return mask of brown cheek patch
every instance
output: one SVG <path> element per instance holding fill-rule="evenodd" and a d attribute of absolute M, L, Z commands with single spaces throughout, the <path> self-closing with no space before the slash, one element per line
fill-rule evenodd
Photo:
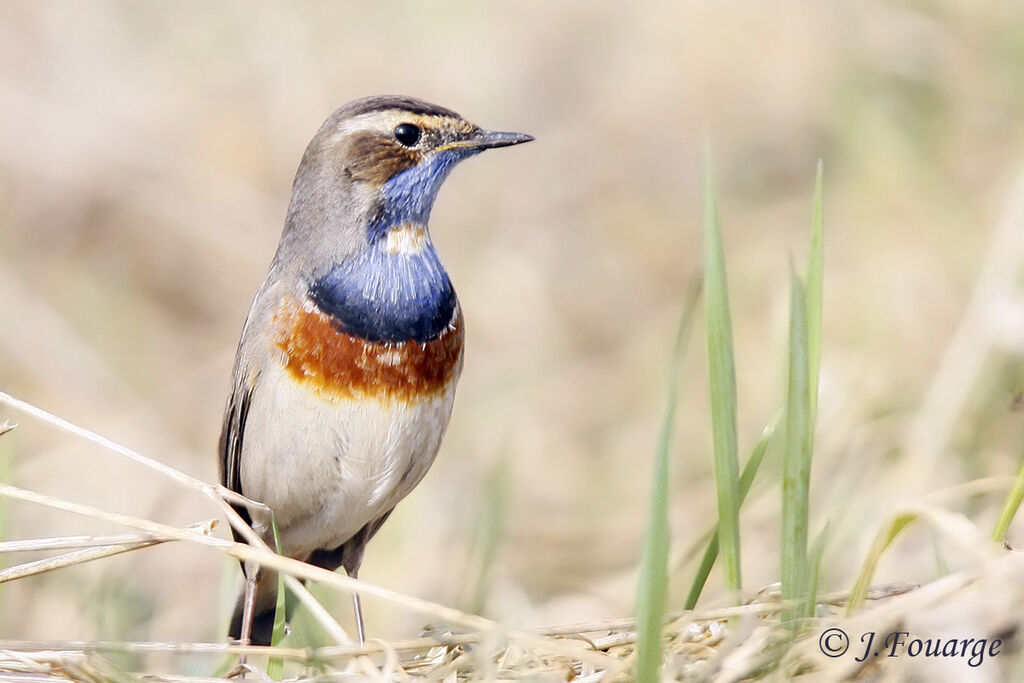
<path fill-rule="evenodd" d="M 368 132 L 354 135 L 347 152 L 347 157 L 353 161 L 347 166 L 347 172 L 353 179 L 381 185 L 393 176 L 418 164 L 422 158 L 420 153 L 402 146 L 393 140 L 376 134 Z"/>
<path fill-rule="evenodd" d="M 328 316 L 317 310 L 306 310 L 295 302 L 286 302 L 274 317 L 275 345 L 284 353 L 286 370 L 296 382 L 308 385 L 326 398 L 338 399 L 371 398 L 384 402 L 397 401 L 408 402 L 432 397 L 446 390 L 454 378 L 460 363 L 464 337 L 463 320 L 460 308 L 456 307 L 454 323 L 433 341 L 423 344 L 414 341 L 398 343 L 375 343 L 338 332 Z"/>

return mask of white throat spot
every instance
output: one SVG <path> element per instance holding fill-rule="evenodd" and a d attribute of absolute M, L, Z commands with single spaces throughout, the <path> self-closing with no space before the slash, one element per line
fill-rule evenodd
<path fill-rule="evenodd" d="M 390 229 L 387 233 L 385 247 L 388 253 L 409 255 L 421 253 L 428 243 L 427 231 L 421 224 L 407 223 Z"/>

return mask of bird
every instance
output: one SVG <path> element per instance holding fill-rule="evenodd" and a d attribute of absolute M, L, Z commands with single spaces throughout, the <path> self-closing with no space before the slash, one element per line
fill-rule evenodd
<path fill-rule="evenodd" d="M 238 346 L 218 450 L 222 485 L 273 510 L 281 554 L 333 571 L 343 567 L 349 577 L 357 577 L 366 547 L 399 502 L 420 482 L 435 459 L 452 412 L 455 390 L 463 366 L 464 318 L 456 293 L 431 239 L 428 223 L 438 190 L 456 164 L 483 151 L 532 141 L 531 135 L 482 129 L 450 109 L 407 96 L 371 96 L 345 104 L 328 117 L 309 143 L 298 166 L 279 246 L 251 305 Z M 247 588 L 236 602 L 228 637 L 254 644 L 270 644 L 277 598 L 277 576 L 271 571 L 253 571 L 243 562 Z M 357 593 L 353 597 L 359 641 L 366 637 Z M 253 523 L 247 506 L 235 505 L 245 522 Z M 264 540 L 273 547 L 273 533 L 263 529 Z"/>

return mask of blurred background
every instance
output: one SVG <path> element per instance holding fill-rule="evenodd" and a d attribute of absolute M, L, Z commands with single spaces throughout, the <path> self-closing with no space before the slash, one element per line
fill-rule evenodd
<path fill-rule="evenodd" d="M 1014 3 L 935 2 L 618 3 L 199 2 L 4 2 L 0 8 L 0 389 L 200 478 L 216 480 L 216 447 L 234 351 L 247 308 L 277 245 L 296 166 L 308 140 L 335 107 L 367 94 L 404 93 L 443 104 L 482 126 L 533 133 L 536 143 L 472 160 L 449 178 L 433 211 L 432 234 L 464 304 L 469 350 L 448 436 L 431 472 L 370 546 L 361 576 L 383 586 L 527 627 L 631 615 L 654 452 L 666 395 L 670 352 L 687 282 L 699 268 L 705 139 L 713 149 L 734 317 L 742 459 L 784 402 L 790 260 L 805 263 L 815 164 L 825 164 L 826 252 L 823 367 L 812 515 L 817 526 L 832 521 L 821 579 L 824 590 L 847 590 L 873 536 L 890 511 L 922 493 L 984 476 L 1015 474 L 1020 459 L 1021 415 L 1012 406 L 1023 379 L 1017 287 L 1024 220 L 1015 185 L 1024 155 L 1024 8 Z M 240 573 L 217 552 L 179 545 L 159 547 L 4 585 L 0 592 L 0 638 L 219 640 Z M 129 462 L 2 406 L 21 427 L 0 439 L 3 480 L 50 494 L 176 525 L 217 516 L 207 501 Z M 684 364 L 673 452 L 673 609 L 693 575 L 692 548 L 715 520 L 703 330 L 698 324 Z M 743 570 L 747 596 L 778 579 L 778 454 L 770 454 L 743 515 Z M 923 530 L 903 540 L 881 565 L 878 580 L 926 580 L 961 559 L 942 537 Z M 0 500 L 0 530 L 5 539 L 124 531 L 85 518 Z M 411 638 L 425 617 L 370 600 L 366 606 L 371 634 Z M 1000 496 L 978 495 L 948 503 L 987 530 Z M 724 604 L 717 568 L 700 605 Z M 333 609 L 349 624 L 347 595 Z"/>

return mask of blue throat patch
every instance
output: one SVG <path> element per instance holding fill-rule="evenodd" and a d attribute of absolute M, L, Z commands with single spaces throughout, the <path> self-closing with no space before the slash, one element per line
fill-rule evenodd
<path fill-rule="evenodd" d="M 436 339 L 451 322 L 456 304 L 456 296 L 446 272 L 429 238 L 420 250 L 414 253 L 395 253 L 387 249 L 387 235 L 390 229 L 411 223 L 426 226 L 439 188 L 455 164 L 467 155 L 449 151 L 436 154 L 421 164 L 393 176 L 382 186 L 382 206 L 368 226 L 368 245 L 363 251 L 334 267 L 310 287 L 309 295 L 320 309 L 331 316 L 341 331 L 372 342 L 397 343 L 413 340 L 423 343 Z"/>

